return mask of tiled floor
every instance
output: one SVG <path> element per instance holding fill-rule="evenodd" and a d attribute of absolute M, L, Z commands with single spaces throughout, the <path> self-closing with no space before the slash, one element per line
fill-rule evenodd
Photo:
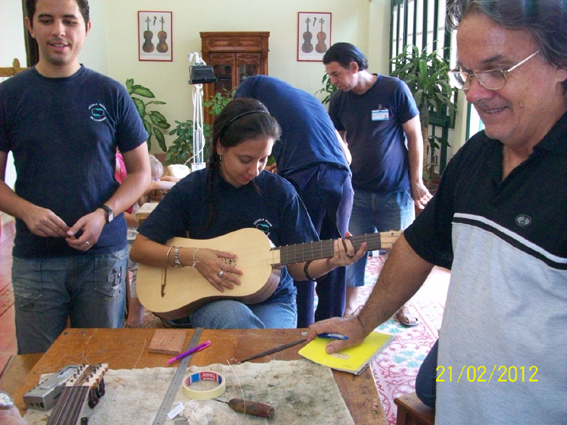
<path fill-rule="evenodd" d="M 12 304 L 5 312 L 0 314 L 0 369 L 1 371 L 11 355 L 16 354 L 17 349 L 14 320 L 14 308 Z M 11 252 L 13 244 L 13 235 L 0 243 L 0 296 L 7 297 L 6 292 L 11 290 L 11 269 L 12 259 Z"/>

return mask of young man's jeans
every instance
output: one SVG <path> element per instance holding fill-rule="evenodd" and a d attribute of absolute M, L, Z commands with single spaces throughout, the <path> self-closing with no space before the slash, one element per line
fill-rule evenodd
<path fill-rule="evenodd" d="M 113 253 L 89 254 L 41 259 L 13 258 L 12 273 L 12 282 L 14 290 L 15 305 L 16 332 L 18 344 L 18 354 L 36 353 L 45 352 L 64 329 L 69 317 L 72 328 L 117 328 L 123 326 L 125 310 L 125 279 L 127 268 L 127 248 Z"/>
<path fill-rule="evenodd" d="M 384 232 L 392 230 L 402 230 L 408 227 L 413 221 L 415 217 L 414 203 L 410 191 L 386 193 L 385 194 L 363 191 L 359 189 L 355 189 L 353 208 L 349 224 L 349 230 L 353 236 L 359 236 L 367 233 Z M 358 261 L 352 265 L 347 267 L 347 287 L 358 287 L 364 285 L 364 275 L 367 262 L 368 253 Z"/>

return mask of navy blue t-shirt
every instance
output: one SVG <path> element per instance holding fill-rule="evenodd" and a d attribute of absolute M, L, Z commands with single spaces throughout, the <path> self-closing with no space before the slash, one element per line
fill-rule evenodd
<path fill-rule="evenodd" d="M 175 185 L 138 229 L 139 233 L 152 240 L 162 244 L 174 237 L 189 237 L 193 239 L 211 239 L 244 228 L 256 228 L 263 231 L 275 246 L 281 246 L 316 241 L 318 237 L 310 218 L 299 196 L 291 184 L 281 177 L 266 171 L 261 172 L 254 180 L 256 187 L 250 183 L 237 188 L 226 182 L 217 171 L 213 188 L 216 219 L 207 227 L 211 212 L 209 208 L 209 175 L 211 171 L 207 168 L 190 174 Z M 280 283 L 275 292 L 267 301 L 277 299 L 281 301 L 290 302 L 294 299 L 296 292 L 292 279 L 284 266 L 281 273 Z"/>
<path fill-rule="evenodd" d="M 335 130 L 326 110 L 320 101 L 312 95 L 285 82 L 276 78 L 260 75 L 246 78 L 239 86 L 235 94 L 235 98 L 244 97 L 253 98 L 262 102 L 276 119 L 282 128 L 281 136 L 274 146 L 273 153 L 276 160 L 279 175 L 284 176 L 292 174 L 296 171 L 324 163 L 333 164 L 348 171 L 348 165 L 338 141 Z"/>
<path fill-rule="evenodd" d="M 366 93 L 359 95 L 351 91 L 346 92 L 338 90 L 330 98 L 329 113 L 336 129 L 340 131 L 346 131 L 346 138 L 352 157 L 351 167 L 353 188 L 371 192 L 384 193 L 398 192 L 410 190 L 408 148 L 402 125 L 419 114 L 415 101 L 407 85 L 397 78 L 379 75 L 377 81 Z M 375 114 L 374 120 L 372 111 L 387 110 L 387 119 L 381 120 L 376 119 L 381 114 Z"/>
<path fill-rule="evenodd" d="M 82 66 L 75 74 L 66 78 L 47 78 L 41 75 L 33 68 L 21 72 L 0 84 L 0 151 L 13 153 L 17 177 L 14 190 L 18 195 L 34 204 L 51 210 L 71 227 L 82 216 L 94 211 L 114 194 L 119 185 L 114 176 L 116 149 L 127 152 L 141 145 L 148 137 L 133 103 L 124 86 L 112 79 Z M 13 254 L 20 257 L 31 258 L 85 254 L 68 246 L 64 238 L 40 237 L 32 234 L 23 221 L 18 219 L 16 223 L 16 234 Z M 110 224 L 105 225 L 98 241 L 87 253 L 113 252 L 126 247 L 126 222 L 121 214 Z"/>

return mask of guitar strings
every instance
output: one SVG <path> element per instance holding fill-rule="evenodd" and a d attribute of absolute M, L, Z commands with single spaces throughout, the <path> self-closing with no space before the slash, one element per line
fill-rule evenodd
<path fill-rule="evenodd" d="M 291 264 L 305 261 L 306 258 L 313 259 L 329 258 L 333 256 L 334 250 L 334 240 L 327 240 L 323 241 L 318 241 L 296 245 L 286 246 L 279 247 L 275 249 L 280 251 L 281 260 L 281 264 Z M 382 248 L 381 240 L 382 238 L 380 233 L 373 233 L 345 238 L 351 241 L 356 250 L 359 249 L 363 242 L 367 242 L 367 250 L 379 249 Z"/>

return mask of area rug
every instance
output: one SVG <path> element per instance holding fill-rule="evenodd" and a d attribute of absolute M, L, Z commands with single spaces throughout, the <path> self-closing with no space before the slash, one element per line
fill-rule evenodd
<path fill-rule="evenodd" d="M 442 297 L 437 296 L 439 282 L 431 280 L 426 282 L 411 300 L 420 322 L 418 326 L 407 328 L 400 324 L 394 317 L 375 329 L 381 332 L 391 334 L 396 336 L 386 349 L 377 356 L 371 364 L 373 375 L 388 423 L 392 425 L 396 425 L 397 407 L 394 403 L 395 398 L 415 391 L 415 380 L 419 368 L 425 357 L 438 337 L 445 301 Z M 383 262 L 383 258 L 377 257 L 370 257 L 366 272 L 365 285 L 359 299 L 359 304 L 364 304 L 369 295 L 378 276 Z"/>

